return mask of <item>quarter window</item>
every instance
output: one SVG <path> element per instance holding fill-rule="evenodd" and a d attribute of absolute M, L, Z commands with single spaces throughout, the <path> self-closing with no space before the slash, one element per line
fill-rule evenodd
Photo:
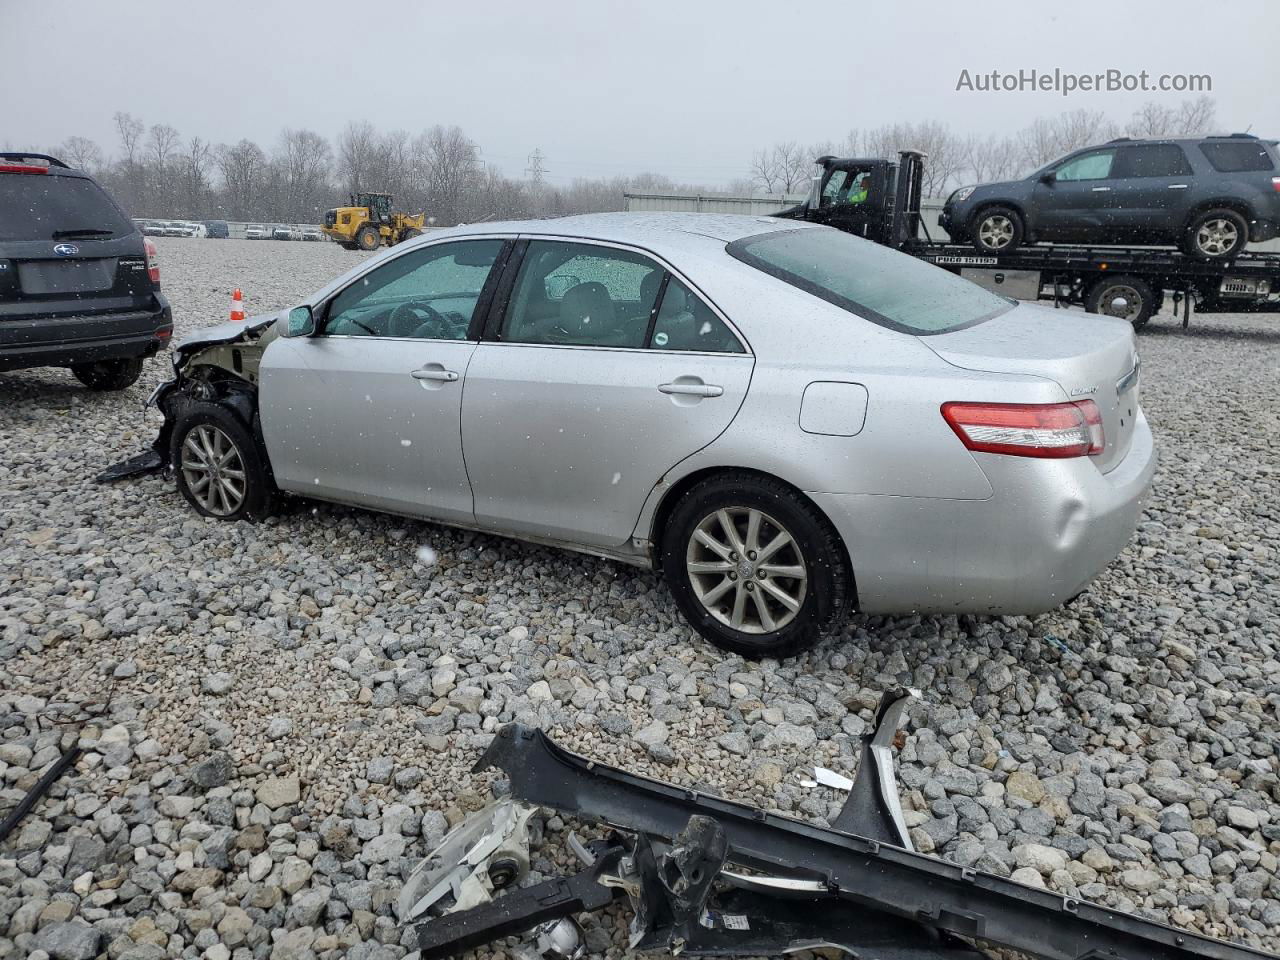
<path fill-rule="evenodd" d="M 1231 142 L 1208 142 L 1200 144 L 1200 149 L 1216 171 L 1227 173 L 1242 172 L 1263 172 L 1275 170 L 1275 165 L 1271 157 L 1262 143 L 1243 140 Z"/>
<path fill-rule="evenodd" d="M 1056 180 L 1065 182 L 1106 179 L 1110 176 L 1115 153 L 1115 149 L 1106 149 L 1083 154 L 1068 161 L 1056 170 Z"/>
<path fill-rule="evenodd" d="M 745 352 L 736 337 L 704 301 L 695 295 L 680 281 L 671 276 L 666 286 L 655 323 L 651 344 L 652 348 L 663 350 L 723 353 L 740 353 Z"/>
<path fill-rule="evenodd" d="M 1154 144 L 1127 147 L 1122 150 L 1116 164 L 1116 178 L 1143 178 L 1189 176 L 1193 171 L 1182 149 L 1175 144 Z"/>
<path fill-rule="evenodd" d="M 502 328 L 501 339 L 508 342 L 630 348 L 642 348 L 665 270 L 643 255 L 624 250 L 590 244 L 534 240 L 529 243 Z"/>
<path fill-rule="evenodd" d="M 398 257 L 357 279 L 332 299 L 324 328 L 324 335 L 366 337 L 456 340 L 465 339 L 485 284 L 504 242 L 496 239 L 467 241 L 429 246 Z"/>

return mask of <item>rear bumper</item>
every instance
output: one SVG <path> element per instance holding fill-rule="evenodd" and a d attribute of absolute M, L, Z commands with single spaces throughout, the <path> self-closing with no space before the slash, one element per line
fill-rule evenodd
<path fill-rule="evenodd" d="M 146 357 L 167 347 L 173 331 L 171 308 L 166 298 L 156 293 L 157 308 L 152 310 L 72 317 L 38 318 L 0 321 L 0 371 L 46 366 L 65 366 L 102 360 Z"/>
<path fill-rule="evenodd" d="M 1060 606 L 1080 592 L 1116 558 L 1131 537 L 1157 462 L 1153 438 L 1145 416 L 1136 426 L 1128 456 L 1108 474 L 1102 474 L 1088 459 L 1040 460 L 977 454 L 995 493 L 983 501 L 860 495 L 808 494 L 836 525 L 848 548 L 855 577 L 860 611 L 879 614 L 934 613 L 1038 614 Z"/>

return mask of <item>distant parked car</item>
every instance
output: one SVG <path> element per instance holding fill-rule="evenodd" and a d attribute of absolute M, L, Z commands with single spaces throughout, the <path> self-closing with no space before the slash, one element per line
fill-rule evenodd
<path fill-rule="evenodd" d="M 1280 153 L 1275 140 L 1262 140 L 1252 135 L 1236 134 L 1226 137 L 1138 141 L 1124 138 L 1074 152 L 1017 181 L 961 187 L 948 198 L 939 222 L 955 242 L 970 242 L 983 255 L 1007 253 L 1020 246 L 1043 241 L 1087 243 L 1147 243 L 1179 246 L 1188 254 L 1201 259 L 1226 260 L 1238 255 L 1249 241 L 1260 242 L 1280 236 Z"/>
<path fill-rule="evenodd" d="M 202 222 L 206 232 L 206 237 L 214 239 L 222 239 L 229 238 L 229 228 L 228 223 L 224 220 L 210 220 Z"/>
<path fill-rule="evenodd" d="M 787 656 L 839 627 L 854 605 L 866 613 L 1039 613 L 1069 601 L 1120 552 L 1133 530 L 1156 463 L 1152 436 L 1138 400 L 1139 368 L 1132 326 L 1121 319 L 1016 304 L 918 259 L 826 227 L 748 216 L 602 214 L 445 230 L 389 248 L 321 288 L 292 310 L 202 329 L 176 346 L 175 379 L 154 394 L 166 420 L 155 446 L 172 465 L 181 494 L 204 516 L 230 520 L 264 516 L 278 490 L 572 547 L 662 571 L 689 623 L 713 642 L 747 655 Z"/>
<path fill-rule="evenodd" d="M 187 235 L 196 238 L 206 238 L 208 235 L 207 228 L 203 222 L 188 222 L 186 225 L 190 231 Z"/>
<path fill-rule="evenodd" d="M 299 239 L 299 234 L 296 228 L 284 225 L 278 225 L 272 231 L 272 239 L 279 240 L 294 240 Z"/>
<path fill-rule="evenodd" d="M 142 230 L 145 236 L 166 236 L 165 231 L 166 225 L 163 221 L 147 220 Z"/>
<path fill-rule="evenodd" d="M 164 236 L 171 237 L 190 237 L 192 233 L 191 225 L 181 221 L 166 221 L 164 228 Z"/>
<path fill-rule="evenodd" d="M 299 239 L 306 241 L 322 241 L 326 239 L 324 234 L 318 227 L 312 226 L 302 227 L 300 231 Z"/>
<path fill-rule="evenodd" d="M 246 227 L 245 234 L 245 239 L 266 239 L 269 235 L 267 228 L 260 224 L 251 224 Z"/>
<path fill-rule="evenodd" d="M 92 177 L 44 154 L 0 153 L 0 371 L 37 367 L 68 367 L 82 383 L 94 390 L 118 390 L 133 384 L 139 377 L 144 359 L 165 348 L 173 332 L 170 306 L 160 291 L 155 242 L 146 238 Z"/>

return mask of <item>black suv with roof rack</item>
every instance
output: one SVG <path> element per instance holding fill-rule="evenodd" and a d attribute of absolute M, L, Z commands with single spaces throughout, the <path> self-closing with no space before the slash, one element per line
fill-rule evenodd
<path fill-rule="evenodd" d="M 170 305 L 161 293 L 155 247 L 92 177 L 44 154 L 0 153 L 0 371 L 46 366 L 67 367 L 88 387 L 99 390 L 123 389 L 138 380 L 144 359 L 167 346 L 173 330 Z"/>
<path fill-rule="evenodd" d="M 1130 243 L 1178 246 L 1191 256 L 1207 260 L 1231 260 L 1250 242 L 1262 242 L 1280 235 L 1280 153 L 1275 140 L 1262 140 L 1247 133 L 1187 139 L 1138 140 L 1123 138 L 1073 152 L 1018 181 L 962 187 L 949 196 L 939 222 L 955 242 L 970 242 L 980 253 L 995 256 L 1035 242 L 1108 244 Z"/>

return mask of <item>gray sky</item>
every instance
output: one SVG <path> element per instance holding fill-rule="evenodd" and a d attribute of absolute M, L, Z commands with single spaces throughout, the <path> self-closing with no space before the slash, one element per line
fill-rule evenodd
<path fill-rule="evenodd" d="M 752 150 L 780 140 L 840 140 L 850 128 L 932 119 L 945 120 L 956 132 L 1012 133 L 1038 116 L 1076 108 L 1103 109 L 1122 119 L 1148 98 L 1176 104 L 1186 93 L 956 93 L 960 70 L 1134 71 L 1211 74 L 1220 125 L 1280 137 L 1280 60 L 1275 51 L 1279 5 L 1271 0 L 1078 0 L 1056 14 L 1042 3 L 768 3 L 751 0 L 647 0 L 643 3 L 562 0 L 393 3 L 154 0 L 38 4 L 0 0 L 0 58 L 11 95 L 0 99 L 0 144 L 45 147 L 79 133 L 115 151 L 111 117 L 117 109 L 222 143 L 248 137 L 270 148 L 283 126 L 308 127 L 332 138 L 349 119 L 368 119 L 381 129 L 420 130 L 435 123 L 458 124 L 479 144 L 487 162 L 518 176 L 535 146 L 543 151 L 551 182 L 652 170 L 689 182 L 721 183 L 744 175 Z"/>

